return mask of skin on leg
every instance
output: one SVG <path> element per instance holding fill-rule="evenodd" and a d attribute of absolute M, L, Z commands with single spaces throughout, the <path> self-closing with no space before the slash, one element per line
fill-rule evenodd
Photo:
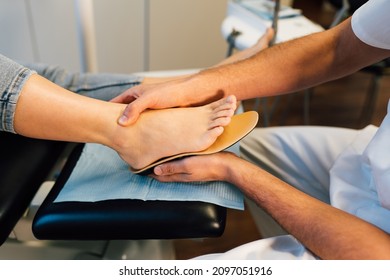
<path fill-rule="evenodd" d="M 161 158 L 187 152 L 201 151 L 209 147 L 223 131 L 223 126 L 228 125 L 236 107 L 236 100 L 234 96 L 228 97 L 201 107 L 183 108 L 147 111 L 138 122 L 128 127 L 121 127 L 117 122 L 126 105 L 98 100 L 75 94 L 57 85 L 38 75 L 32 75 L 24 86 L 19 98 L 15 113 L 14 124 L 16 132 L 27 137 L 54 140 L 88 143 L 99 143 L 112 148 L 118 152 L 121 157 L 135 169 L 141 168 Z"/>
<path fill-rule="evenodd" d="M 144 112 L 136 123 L 126 128 L 119 129 L 118 132 L 122 133 L 127 130 L 131 130 L 132 137 L 122 136 L 118 138 L 124 140 L 120 143 L 121 149 L 127 153 L 119 153 L 123 159 L 129 163 L 133 169 L 140 169 L 162 158 L 183 153 L 201 151 L 209 147 L 223 132 L 223 127 L 229 124 L 236 108 L 236 97 L 230 96 L 204 106 L 187 108 L 178 108 L 159 110 L 151 110 Z"/>

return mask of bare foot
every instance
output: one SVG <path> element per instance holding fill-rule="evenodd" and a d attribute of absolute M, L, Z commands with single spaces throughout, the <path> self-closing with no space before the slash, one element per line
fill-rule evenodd
<path fill-rule="evenodd" d="M 125 143 L 121 143 L 121 152 L 119 153 L 124 160 L 130 164 L 133 169 L 140 169 L 162 158 L 183 153 L 201 151 L 207 148 L 214 143 L 218 136 L 223 133 L 223 127 L 229 124 L 236 108 L 236 97 L 230 96 L 204 106 L 199 107 L 181 108 L 174 108 L 158 110 L 150 110 L 142 113 L 136 123 L 128 127 L 118 128 L 121 130 L 127 130 L 131 131 L 132 139 L 122 137 L 122 139 L 127 139 Z"/>
<path fill-rule="evenodd" d="M 241 51 L 235 53 L 231 56 L 222 61 L 216 65 L 214 66 L 219 66 L 236 62 L 246 59 L 265 49 L 269 46 L 270 42 L 273 38 L 274 34 L 274 30 L 272 28 L 268 28 L 264 34 L 259 38 L 255 45 Z"/>
<path fill-rule="evenodd" d="M 268 28 L 264 34 L 258 40 L 255 45 L 249 48 L 248 50 L 250 50 L 254 53 L 256 53 L 269 47 L 269 45 L 274 36 L 274 31 L 272 28 Z"/>

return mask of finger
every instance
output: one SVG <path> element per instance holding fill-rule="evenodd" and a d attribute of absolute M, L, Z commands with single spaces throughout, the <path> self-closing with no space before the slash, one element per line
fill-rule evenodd
<path fill-rule="evenodd" d="M 139 116 L 141 112 L 137 106 L 134 106 L 134 103 L 129 103 L 131 104 L 127 105 L 123 112 L 118 121 L 118 124 L 122 126 L 127 126 L 132 124 L 135 123 Z"/>
<path fill-rule="evenodd" d="M 156 175 L 152 174 L 148 176 L 151 177 L 159 181 L 160 182 L 191 182 L 192 180 L 190 179 L 188 174 L 176 174 L 164 176 L 158 176 Z"/>
<path fill-rule="evenodd" d="M 176 160 L 178 161 L 174 161 L 158 165 L 155 167 L 154 168 L 154 174 L 158 176 L 166 176 L 176 174 L 186 174 L 188 173 L 183 163 L 183 160 Z"/>
<path fill-rule="evenodd" d="M 132 102 L 136 99 L 132 94 L 127 93 L 123 93 L 119 95 L 110 100 L 110 102 L 117 103 L 119 103 L 128 104 Z"/>
<path fill-rule="evenodd" d="M 144 102 L 145 98 L 138 98 L 128 105 L 126 107 L 118 121 L 118 123 L 122 126 L 128 126 L 136 122 L 140 114 L 144 111 L 150 107 L 146 101 Z"/>
<path fill-rule="evenodd" d="M 136 122 L 140 114 L 147 109 L 152 109 L 152 108 L 156 109 L 159 108 L 154 105 L 153 99 L 145 97 L 146 96 L 142 96 L 138 98 L 137 98 L 126 107 L 118 121 L 118 123 L 122 126 L 128 126 Z"/>

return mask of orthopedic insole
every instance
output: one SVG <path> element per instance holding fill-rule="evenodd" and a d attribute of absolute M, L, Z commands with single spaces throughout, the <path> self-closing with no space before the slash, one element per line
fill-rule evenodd
<path fill-rule="evenodd" d="M 161 159 L 154 162 L 141 169 L 135 169 L 129 168 L 134 173 L 141 173 L 146 172 L 150 169 L 160 164 L 180 158 L 189 156 L 200 155 L 204 155 L 216 153 L 226 149 L 233 145 L 237 142 L 243 138 L 255 128 L 258 121 L 258 113 L 254 111 L 248 111 L 238 115 L 234 115 L 229 125 L 224 127 L 224 131 L 210 147 L 202 151 L 195 152 L 183 153 Z"/>

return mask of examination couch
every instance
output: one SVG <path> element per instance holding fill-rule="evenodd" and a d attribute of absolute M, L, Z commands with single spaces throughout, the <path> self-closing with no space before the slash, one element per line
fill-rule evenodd
<path fill-rule="evenodd" d="M 16 259 L 103 258 L 108 259 L 125 258 L 162 259 L 175 257 L 171 240 L 189 238 L 193 239 L 222 236 L 225 228 L 227 208 L 215 204 L 199 201 L 179 201 L 120 199 L 114 199 L 92 202 L 75 201 L 55 202 L 57 196 L 71 175 L 85 144 L 70 143 L 33 139 L 0 131 L 0 224 L 0 259 Z M 78 253 L 55 253 L 64 248 L 69 251 L 74 246 Z M 155 73 L 151 72 L 149 76 L 160 76 L 159 72 Z M 177 73 L 168 71 L 164 75 L 171 75 Z M 56 248 L 53 253 L 48 249 L 52 247 Z M 33 253 L 24 252 L 32 249 Z"/>
<path fill-rule="evenodd" d="M 41 246 L 55 246 L 55 241 L 62 242 L 62 246 L 67 246 L 66 241 L 72 242 L 76 241 L 76 246 L 80 246 L 80 241 L 108 242 L 116 240 L 115 246 L 121 249 L 121 242 L 127 243 L 133 241 L 145 245 L 148 239 L 154 242 L 165 239 L 169 241 L 174 239 L 216 237 L 222 235 L 225 226 L 226 214 L 226 208 L 214 204 L 197 201 L 150 201 L 123 199 L 92 202 L 67 202 L 55 203 L 54 199 L 61 190 L 72 171 L 80 155 L 84 144 L 77 144 L 31 139 L 20 136 L 2 132 L 0 136 L 1 145 L 0 172 L 0 243 L 17 242 L 21 245 L 29 245 L 32 240 L 24 240 L 26 233 L 19 234 L 16 229 L 19 223 L 28 217 L 32 230 L 22 226 L 23 231 L 30 230 L 34 233 L 31 238 L 35 243 L 34 248 L 40 244 L 37 239 L 51 242 L 43 242 Z M 41 205 L 37 206 L 38 210 L 32 208 L 31 203 L 42 185 L 47 180 L 56 180 L 49 190 Z M 149 250 L 162 250 L 160 244 L 153 244 Z M 100 257 L 94 248 L 94 258 Z M 12 255 L 11 259 L 20 257 Z M 91 258 L 88 254 L 83 258 Z M 107 258 L 102 251 L 102 257 Z"/>

